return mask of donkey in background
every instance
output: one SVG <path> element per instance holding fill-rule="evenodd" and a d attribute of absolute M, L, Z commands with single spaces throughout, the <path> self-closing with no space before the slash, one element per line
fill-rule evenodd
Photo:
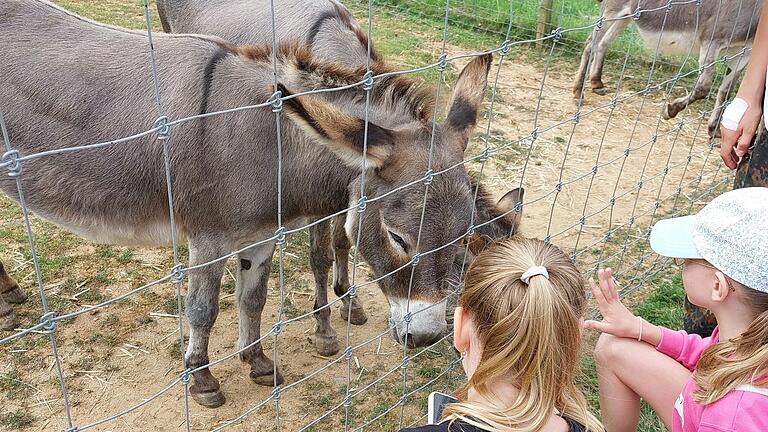
<path fill-rule="evenodd" d="M 153 123 L 156 115 L 145 34 L 102 25 L 74 15 L 44 0 L 10 0 L 0 3 L 0 36 L 5 42 L 0 68 L 3 78 L 16 84 L 0 88 L 12 146 L 24 154 L 129 136 Z M 225 263 L 210 261 L 275 233 L 277 159 L 275 118 L 270 108 L 240 111 L 202 119 L 172 130 L 169 150 L 173 170 L 174 208 L 179 238 L 188 240 L 191 266 L 209 264 L 189 272 L 186 308 L 191 341 L 185 356 L 191 369 L 207 365 L 209 333 L 218 313 L 218 294 Z M 162 146 L 149 136 L 126 145 L 41 157 L 24 162 L 22 181 L 29 208 L 47 220 L 93 241 L 126 245 L 168 245 L 170 238 Z M 398 320 L 405 315 L 406 295 L 411 292 L 411 323 L 395 325 L 396 340 L 411 346 L 426 346 L 446 333 L 444 285 L 453 268 L 458 246 L 449 243 L 463 234 L 469 225 L 473 202 L 467 172 L 461 166 L 435 177 L 428 197 L 420 247 L 416 250 L 424 188 L 408 188 L 367 205 L 359 252 L 370 265 Z M 364 93 L 357 89 L 284 100 L 285 122 L 281 122 L 283 141 L 283 215 L 287 225 L 339 211 L 358 202 L 362 159 Z M 195 35 L 157 35 L 155 46 L 165 114 L 174 118 L 263 102 L 274 93 L 270 50 L 268 46 L 235 46 L 218 38 Z M 426 172 L 432 132 L 433 91 L 406 77 L 390 76 L 378 80 L 372 93 L 365 194 L 370 200 L 420 177 Z M 254 247 L 241 253 L 237 279 L 242 359 L 250 365 L 250 379 L 264 385 L 280 384 L 284 380 L 259 344 L 261 315 L 266 299 L 266 287 L 275 243 Z M 492 56 L 477 57 L 463 69 L 453 89 L 446 121 L 438 126 L 434 138 L 432 168 L 440 171 L 463 160 L 467 143 L 477 123 Z M 317 88 L 357 83 L 364 72 L 314 60 L 310 51 L 293 46 L 276 47 L 283 95 Z M 213 408 L 224 403 L 223 392 L 208 367 L 194 373 L 191 393 L 197 402 Z M 0 175 L 0 189 L 16 201 L 15 181 Z M 415 268 L 407 265 L 415 254 L 446 246 L 422 257 Z M 360 214 L 350 211 L 345 226 L 356 226 Z M 378 61 L 371 67 L 377 75 L 391 70 Z"/>
<path fill-rule="evenodd" d="M 368 62 L 368 38 L 350 11 L 336 0 L 321 0 L 310 2 L 299 0 L 287 0 L 275 3 L 275 18 L 278 40 L 305 43 L 311 50 L 314 57 L 354 69 L 366 69 Z M 362 325 L 368 320 L 359 297 L 349 298 L 346 294 L 350 286 L 348 270 L 349 253 L 351 245 L 344 228 L 344 215 L 333 220 L 333 234 L 329 222 L 322 222 L 310 227 L 310 264 L 315 281 L 315 315 L 317 326 L 313 342 L 318 353 L 325 356 L 335 355 L 339 350 L 338 338 L 331 325 L 327 289 L 328 275 L 333 265 L 333 290 L 343 300 L 339 310 L 342 318 L 354 325 Z M 272 45 L 272 14 L 269 0 L 206 1 L 202 0 L 157 0 L 158 12 L 166 32 L 208 34 L 221 37 L 236 44 L 260 43 Z M 509 213 L 522 199 L 522 190 L 515 189 L 507 194 L 496 204 L 474 179 L 470 184 L 471 190 L 481 187 L 476 208 L 476 224 L 496 219 L 499 215 Z M 472 245 L 481 245 L 488 241 L 511 235 L 519 224 L 520 212 L 515 216 L 501 218 L 486 226 L 479 228 L 477 235 L 484 235 L 481 243 L 477 237 Z M 383 61 L 371 44 L 371 62 Z M 464 260 L 464 251 L 460 250 L 457 260 Z M 452 311 L 448 310 L 447 317 L 452 319 Z"/>
<path fill-rule="evenodd" d="M 711 64 L 724 55 L 731 56 L 740 52 L 743 47 L 751 48 L 762 6 L 762 0 L 703 0 L 699 7 L 693 2 L 672 5 L 665 22 L 664 16 L 667 0 L 602 0 L 601 13 L 605 19 L 604 28 L 595 31 L 587 38 L 573 88 L 575 100 L 580 100 L 589 64 L 589 84 L 593 92 L 603 95 L 608 92 L 602 80 L 602 71 L 608 48 L 620 33 L 633 21 L 632 14 L 638 9 L 661 9 L 642 13 L 635 23 L 646 47 L 654 51 L 658 43 L 660 52 L 671 54 L 686 54 L 689 49 L 699 53 L 698 63 L 700 67 Z M 747 63 L 749 55 L 736 56 L 728 61 L 728 70 L 718 90 L 715 104 L 708 122 L 708 134 L 714 138 L 719 132 L 718 124 L 725 102 L 729 96 L 741 71 Z M 662 115 L 666 119 L 673 118 L 690 104 L 706 97 L 712 87 L 716 64 L 703 69 L 690 93 L 665 105 Z M 594 56 L 590 65 L 590 59 L 594 47 Z"/>

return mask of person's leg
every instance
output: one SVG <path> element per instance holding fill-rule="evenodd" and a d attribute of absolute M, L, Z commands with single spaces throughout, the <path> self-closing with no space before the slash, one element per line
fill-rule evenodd
<path fill-rule="evenodd" d="M 670 430 L 675 401 L 692 373 L 673 359 L 657 351 L 648 344 L 625 338 L 618 338 L 604 333 L 600 338 L 595 349 L 595 358 L 597 366 L 602 420 L 607 432 L 635 431 L 639 420 L 641 398 L 647 402 Z"/>

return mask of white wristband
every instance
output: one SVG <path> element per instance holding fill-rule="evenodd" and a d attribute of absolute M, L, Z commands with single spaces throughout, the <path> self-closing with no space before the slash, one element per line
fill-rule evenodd
<path fill-rule="evenodd" d="M 728 104 L 722 115 L 721 125 L 725 128 L 731 130 L 737 130 L 740 122 L 742 118 L 749 106 L 745 100 L 737 97 L 732 102 Z"/>

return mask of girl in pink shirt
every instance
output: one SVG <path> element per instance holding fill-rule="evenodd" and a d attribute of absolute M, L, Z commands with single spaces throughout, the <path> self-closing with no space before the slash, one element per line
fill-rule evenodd
<path fill-rule="evenodd" d="M 661 221 L 654 226 L 651 235 L 651 247 L 660 255 L 684 259 L 683 287 L 691 303 L 709 309 L 716 317 L 718 325 L 711 337 L 706 338 L 656 326 L 634 315 L 621 303 L 611 269 L 598 271 L 598 285 L 589 281 L 603 317 L 603 321 L 586 321 L 585 327 L 603 331 L 595 350 L 600 390 L 601 415 L 607 432 L 635 431 L 638 423 L 641 397 L 649 404 L 672 432 L 768 432 L 768 188 L 746 188 L 728 192 L 716 198 L 696 215 Z"/>

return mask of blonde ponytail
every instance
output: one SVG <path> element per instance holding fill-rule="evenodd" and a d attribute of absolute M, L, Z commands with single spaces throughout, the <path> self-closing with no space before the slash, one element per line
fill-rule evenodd
<path fill-rule="evenodd" d="M 554 413 L 558 412 L 586 426 L 588 431 L 603 432 L 602 424 L 588 411 L 586 398 L 574 383 L 580 364 L 581 339 L 580 320 L 585 312 L 587 302 L 582 277 L 570 259 L 558 248 L 538 240 L 516 237 L 496 245 L 479 255 L 470 266 L 459 303 L 471 315 L 483 347 L 479 365 L 467 383 L 456 394 L 462 402 L 447 406 L 443 420 L 459 420 L 492 432 L 512 431 L 533 432 L 542 430 Z M 518 397 L 507 407 L 500 402 L 480 405 L 466 401 L 467 391 L 471 388 L 490 402 L 495 399 L 490 384 L 499 379 L 507 380 L 519 389 Z M 527 284 L 520 280 L 524 272 L 533 266 L 544 266 L 548 272 L 548 278 L 542 275 L 532 276 Z"/>

